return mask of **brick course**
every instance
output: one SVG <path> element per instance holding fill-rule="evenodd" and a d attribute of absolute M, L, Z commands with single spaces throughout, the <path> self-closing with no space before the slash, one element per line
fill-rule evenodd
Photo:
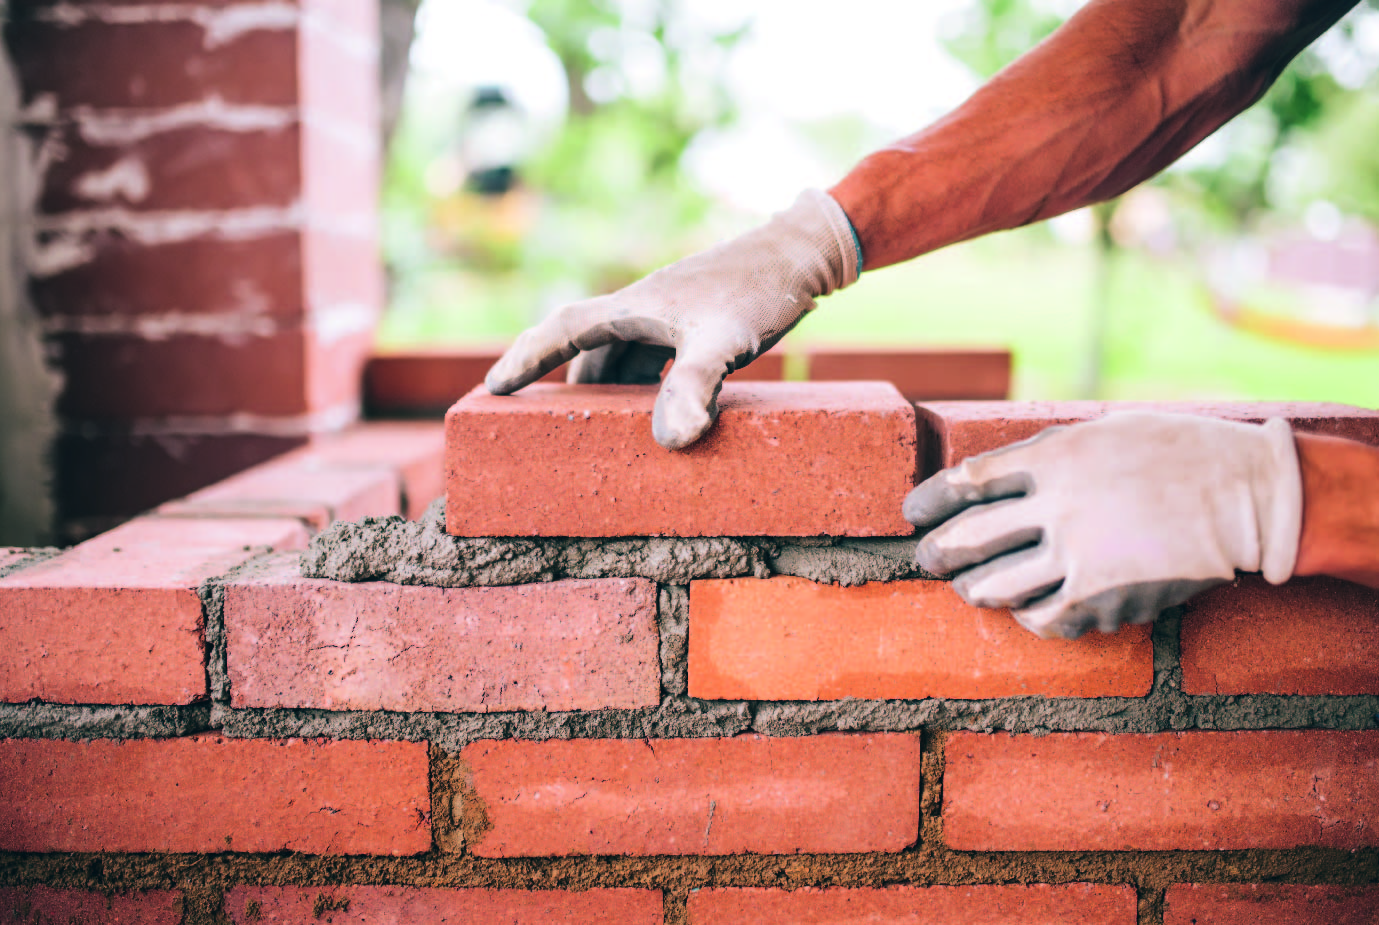
<path fill-rule="evenodd" d="M 913 483 L 915 456 L 913 410 L 889 384 L 726 383 L 718 400 L 721 416 L 705 438 L 684 450 L 671 452 L 654 443 L 650 422 L 656 387 L 536 385 L 511 396 L 492 396 L 478 388 L 447 413 L 447 530 L 458 536 L 817 535 L 907 535 L 914 530 L 900 515 L 900 504 Z"/>
<path fill-rule="evenodd" d="M 1166 892 L 1163 925 L 1314 925 L 1372 925 L 1379 916 L 1379 887 L 1281 884 L 1175 884 Z"/>
<path fill-rule="evenodd" d="M 234 925 L 250 925 L 262 921 L 291 925 L 315 925 L 324 919 L 335 925 L 365 925 L 378 922 L 419 923 L 450 922 L 465 925 L 549 925 L 662 925 L 662 896 L 659 890 L 632 889 L 552 890 L 438 889 L 379 886 L 314 887 L 265 887 L 237 886 L 227 892 L 224 911 Z"/>
<path fill-rule="evenodd" d="M 354 585 L 300 578 L 293 564 L 267 575 L 228 584 L 224 603 L 233 706 L 371 710 L 483 712 L 498 710 L 564 710 L 655 706 L 660 694 L 655 585 L 639 579 L 572 581 L 510 587 L 453 589 L 407 587 L 381 582 Z"/>
<path fill-rule="evenodd" d="M 1260 848 L 1280 849 L 1311 845 L 1350 849 L 1379 843 L 1374 830 L 1379 818 L 1379 732 L 1273 731 L 1265 732 L 1198 732 L 1112 735 L 1083 733 L 1052 734 L 1044 737 L 957 733 L 947 739 L 943 815 L 944 843 L 957 850 L 1206 850 Z"/>
<path fill-rule="evenodd" d="M 235 740 L 199 737 L 182 739 L 116 741 L 0 740 L 0 779 L 8 783 L 9 798 L 0 802 L 0 850 L 28 852 L 268 852 L 288 850 L 313 854 L 413 855 L 430 849 L 427 749 L 425 743 L 297 740 Z"/>
<path fill-rule="evenodd" d="M 81 925 L 100 922 L 104 925 L 179 925 L 183 922 L 182 892 L 172 890 L 156 890 L 115 894 L 77 889 L 55 889 L 44 886 L 19 888 L 0 888 L 0 925 Z"/>
<path fill-rule="evenodd" d="M 884 380 L 893 383 L 905 398 L 912 401 L 1006 399 L 1010 391 L 1012 356 L 1008 349 L 911 349 L 907 350 L 814 348 L 807 354 L 810 381 L 858 380 Z"/>
<path fill-rule="evenodd" d="M 1152 651 L 1148 627 L 1132 627 L 1113 635 L 1090 634 L 1076 641 L 1040 640 L 1014 622 L 1007 611 L 974 608 L 964 603 L 945 581 L 906 581 L 841 588 L 783 576 L 764 580 L 750 578 L 693 582 L 690 595 L 689 695 L 707 699 L 816 700 L 848 697 L 910 699 L 929 697 L 978 698 L 1033 695 L 1085 697 L 1146 695 L 1153 681 Z"/>
<path fill-rule="evenodd" d="M 789 739 L 748 736 L 724 739 L 485 741 L 466 746 L 460 755 L 472 779 L 473 811 L 487 822 L 469 838 L 468 850 L 481 857 L 592 855 L 707 855 L 771 853 L 898 851 L 915 842 L 919 824 L 920 743 L 917 735 L 833 735 Z"/>

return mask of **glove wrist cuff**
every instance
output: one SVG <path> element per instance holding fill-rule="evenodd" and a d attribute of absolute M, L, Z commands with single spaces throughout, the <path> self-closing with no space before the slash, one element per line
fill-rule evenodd
<path fill-rule="evenodd" d="M 1268 443 L 1274 477 L 1264 508 L 1259 511 L 1261 544 L 1261 570 L 1264 578 L 1272 584 L 1282 584 L 1292 576 L 1296 564 L 1301 528 L 1303 502 L 1301 472 L 1296 446 L 1291 427 L 1285 419 L 1271 418 L 1262 427 Z"/>

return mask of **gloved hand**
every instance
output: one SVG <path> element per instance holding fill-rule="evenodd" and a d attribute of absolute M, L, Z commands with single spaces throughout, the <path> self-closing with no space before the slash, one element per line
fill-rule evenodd
<path fill-rule="evenodd" d="M 1127 412 L 1072 426 L 1049 428 L 1032 439 L 969 459 L 928 479 L 910 493 L 903 506 L 906 519 L 922 528 L 934 528 L 920 541 L 915 558 L 923 568 L 940 575 L 968 568 L 954 580 L 954 588 L 970 605 L 1011 608 L 1018 622 L 1042 637 L 1075 638 L 1093 626 L 1110 633 L 1125 623 L 1145 623 L 1204 588 L 1233 579 L 1237 571 L 1262 571 L 1268 582 L 1282 583 L 1292 576 L 1301 528 L 1302 488 L 1296 448 L 1288 422 L 1275 418 L 1260 426 L 1175 414 Z"/>
<path fill-rule="evenodd" d="M 664 268 L 615 293 L 567 305 L 522 334 L 486 376 L 486 387 L 494 394 L 510 394 L 578 355 L 568 380 L 581 382 L 656 383 L 666 360 L 673 355 L 676 361 L 661 385 L 653 413 L 653 434 L 660 445 L 677 450 L 701 438 L 717 416 L 716 399 L 725 376 L 771 347 L 815 306 L 815 299 L 857 280 L 860 254 L 847 216 L 830 195 L 809 189 L 788 209 L 750 232 Z"/>

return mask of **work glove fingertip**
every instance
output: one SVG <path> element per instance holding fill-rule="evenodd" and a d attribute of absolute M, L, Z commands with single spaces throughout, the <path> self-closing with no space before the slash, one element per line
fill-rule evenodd
<path fill-rule="evenodd" d="M 660 445 L 671 450 L 683 449 L 697 441 L 712 427 L 718 415 L 717 398 L 728 369 L 727 362 L 711 360 L 694 361 L 680 357 L 664 377 L 656 402 L 653 415 L 653 436 Z"/>

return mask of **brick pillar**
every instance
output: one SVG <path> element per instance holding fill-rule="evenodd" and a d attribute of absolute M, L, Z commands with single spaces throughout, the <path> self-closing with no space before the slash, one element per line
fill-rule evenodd
<path fill-rule="evenodd" d="M 50 356 L 66 380 L 57 406 L 63 424 L 55 455 L 60 516 L 70 536 L 91 532 L 305 442 L 311 433 L 340 427 L 357 417 L 361 369 L 383 297 L 376 227 L 379 156 L 376 3 L 372 0 L 200 0 L 169 2 L 12 0 L 4 36 L 15 61 L 22 97 L 21 124 L 39 144 L 36 234 L 28 266 L 31 297 L 43 320 Z"/>

